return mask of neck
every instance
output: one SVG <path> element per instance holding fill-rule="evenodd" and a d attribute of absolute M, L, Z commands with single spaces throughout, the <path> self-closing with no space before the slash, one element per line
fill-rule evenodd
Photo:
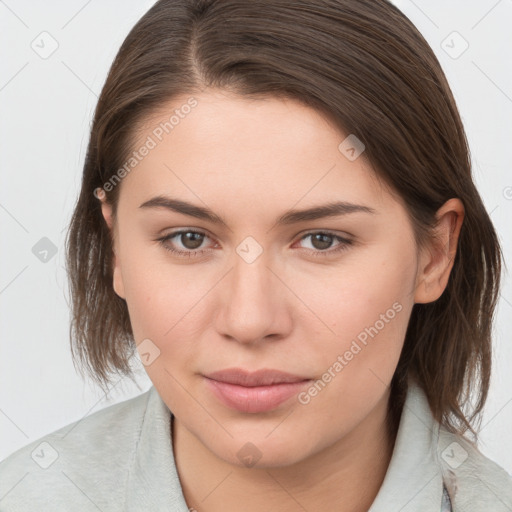
<path fill-rule="evenodd" d="M 392 454 L 396 432 L 390 431 L 387 415 L 389 393 L 386 393 L 382 400 L 371 413 L 348 434 L 329 447 L 297 463 L 283 467 L 261 468 L 244 468 L 230 464 L 218 457 L 203 445 L 177 418 L 173 416 L 172 429 L 173 447 L 177 469 L 187 505 L 201 512 L 218 512 L 228 510 L 260 511 L 270 508 L 284 512 L 307 510 L 335 509 L 340 512 L 365 512 L 372 504 L 384 479 Z"/>

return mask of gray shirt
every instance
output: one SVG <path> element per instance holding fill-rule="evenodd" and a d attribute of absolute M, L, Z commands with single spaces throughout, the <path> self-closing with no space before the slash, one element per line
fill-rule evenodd
<path fill-rule="evenodd" d="M 158 511 L 189 512 L 181 487 L 174 459 L 170 426 L 171 412 L 152 386 L 148 391 L 134 398 L 108 407 L 56 431 L 16 451 L 0 463 L 0 512 L 57 511 Z M 448 510 L 455 512 L 512 512 L 512 476 L 485 456 L 467 440 L 449 432 L 434 420 L 424 393 L 418 386 L 411 384 L 406 399 L 391 461 L 383 483 L 369 512 L 438 512 Z"/>

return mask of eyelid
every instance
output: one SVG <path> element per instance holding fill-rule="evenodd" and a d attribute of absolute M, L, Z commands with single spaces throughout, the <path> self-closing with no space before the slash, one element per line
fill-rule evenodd
<path fill-rule="evenodd" d="M 317 234 L 324 234 L 345 239 L 347 240 L 352 239 L 352 235 L 345 232 L 341 233 L 337 231 L 329 229 L 312 229 L 301 232 L 297 235 L 298 239 L 303 239 L 305 236 Z"/>
<path fill-rule="evenodd" d="M 209 235 L 207 231 L 197 228 L 179 228 L 167 234 L 162 237 L 164 239 L 171 239 L 179 235 L 187 233 L 192 233 L 201 235 L 213 241 L 216 240 Z M 192 253 L 192 250 L 187 251 Z M 202 248 L 197 251 L 203 250 Z"/>

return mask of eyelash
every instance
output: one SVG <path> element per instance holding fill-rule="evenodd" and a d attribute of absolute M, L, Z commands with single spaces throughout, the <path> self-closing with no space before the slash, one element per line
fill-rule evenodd
<path fill-rule="evenodd" d="M 299 241 L 303 240 L 310 236 L 313 236 L 318 234 L 327 235 L 338 241 L 340 243 L 333 249 L 319 250 L 305 249 L 315 257 L 327 257 L 341 252 L 345 250 L 350 246 L 353 245 L 353 241 L 335 234 L 328 231 L 315 231 L 304 234 Z M 198 250 L 190 250 L 186 251 L 175 249 L 168 245 L 166 242 L 182 234 L 191 233 L 202 235 L 209 238 L 207 234 L 198 230 L 186 229 L 188 230 L 180 230 L 169 234 L 156 240 L 160 243 L 164 249 L 172 253 L 177 256 L 182 257 L 191 258 L 200 256 L 203 253 L 209 251 L 204 249 Z"/>

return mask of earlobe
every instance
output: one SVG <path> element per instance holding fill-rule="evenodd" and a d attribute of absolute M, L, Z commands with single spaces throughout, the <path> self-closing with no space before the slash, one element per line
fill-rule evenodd
<path fill-rule="evenodd" d="M 436 212 L 437 223 L 427 247 L 424 248 L 420 256 L 415 294 L 415 303 L 426 303 L 433 302 L 441 296 L 447 285 L 450 273 L 453 267 L 457 249 L 459 236 L 464 217 L 464 206 L 458 198 L 451 198 Z"/>
<path fill-rule="evenodd" d="M 118 255 L 118 251 L 116 247 L 117 243 L 117 237 L 113 236 L 115 232 L 112 214 L 112 208 L 111 204 L 107 203 L 103 194 L 103 197 L 100 196 L 102 215 L 110 231 L 112 243 L 112 256 L 113 288 L 115 292 L 120 298 L 125 299 L 124 287 L 120 263 L 120 259 Z"/>
<path fill-rule="evenodd" d="M 108 227 L 111 232 L 112 235 L 113 233 L 113 225 L 112 212 L 112 208 L 111 204 L 107 203 L 104 195 L 99 197 L 99 199 L 101 203 L 101 208 L 103 217 Z"/>
<path fill-rule="evenodd" d="M 121 268 L 120 270 L 119 266 L 115 265 L 113 273 L 113 288 L 116 294 L 121 298 L 125 300 L 126 300 L 124 289 L 124 286 L 121 273 Z"/>

